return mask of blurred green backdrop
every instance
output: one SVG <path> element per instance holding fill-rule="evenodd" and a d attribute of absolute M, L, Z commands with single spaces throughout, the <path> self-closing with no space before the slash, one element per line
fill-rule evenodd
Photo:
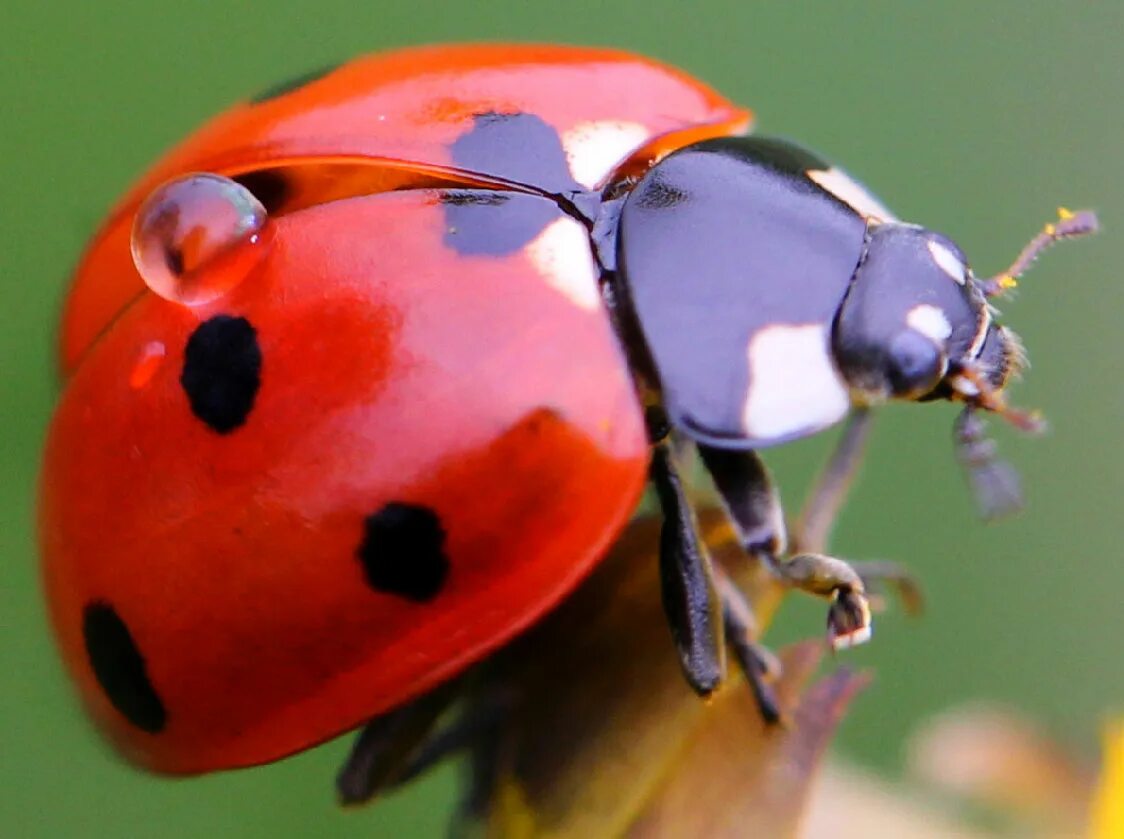
<path fill-rule="evenodd" d="M 900 769 L 904 736 L 923 717 L 968 697 L 1006 700 L 1042 718 L 1059 736 L 1092 754 L 1098 723 L 1124 703 L 1124 671 L 1119 650 L 1124 397 L 1119 372 L 1124 285 L 1118 281 L 1118 230 L 1124 210 L 1124 62 L 1119 43 L 1124 5 L 1023 2 L 915 4 L 757 3 L 735 0 L 563 3 L 334 0 L 202 4 L 8 2 L 0 12 L 3 191 L 0 206 L 0 403 L 4 476 L 0 486 L 0 554 L 3 558 L 0 831 L 9 836 L 427 836 L 440 834 L 455 778 L 448 769 L 373 810 L 339 813 L 328 785 L 345 744 L 336 743 L 271 767 L 174 783 L 138 775 L 109 756 L 81 717 L 56 662 L 39 600 L 31 523 L 38 452 L 56 390 L 51 345 L 58 303 L 82 243 L 117 193 L 166 146 L 228 103 L 282 78 L 358 53 L 410 43 L 473 39 L 513 39 L 617 45 L 675 62 L 758 111 L 760 131 L 796 137 L 848 167 L 905 216 L 953 235 L 984 274 L 1003 266 L 1059 203 L 1098 208 L 1108 232 L 1093 241 L 1051 252 L 1004 311 L 1029 346 L 1034 367 L 1015 400 L 1046 409 L 1054 431 L 1038 441 L 999 431 L 1005 452 L 1021 467 L 1031 500 L 1028 515 L 989 528 L 977 523 L 951 454 L 951 407 L 889 409 L 881 420 L 861 484 L 837 534 L 835 549 L 845 556 L 906 559 L 926 582 L 932 610 L 920 623 L 890 615 L 880 620 L 876 643 L 847 657 L 877 669 L 878 679 L 846 723 L 839 750 L 891 773 Z M 791 503 L 829 442 L 819 438 L 770 455 Z M 773 642 L 821 631 L 823 608 L 795 602 L 785 608 Z"/>

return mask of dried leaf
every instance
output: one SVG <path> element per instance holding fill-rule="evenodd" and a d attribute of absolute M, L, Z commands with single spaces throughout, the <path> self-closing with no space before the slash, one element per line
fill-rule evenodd
<path fill-rule="evenodd" d="M 487 815 L 487 835 L 504 839 L 535 836 L 576 837 L 720 835 L 790 835 L 795 831 L 822 753 L 848 701 L 866 680 L 842 671 L 825 678 L 801 697 L 802 689 L 820 660 L 822 644 L 814 641 L 786 651 L 786 673 L 777 688 L 790 717 L 789 727 L 766 729 L 745 685 L 734 676 L 708 701 L 701 700 L 685 686 L 660 603 L 656 558 L 657 524 L 647 519 L 631 528 L 613 553 L 579 592 L 543 623 L 495 658 L 480 690 L 489 691 L 500 685 L 521 699 L 508 720 L 500 750 L 500 783 Z M 713 551 L 746 588 L 764 626 L 780 598 L 775 584 L 744 558 L 720 516 L 706 513 L 701 522 Z"/>
<path fill-rule="evenodd" d="M 688 740 L 687 746 L 626 835 L 639 839 L 658 839 L 692 835 L 712 837 L 789 836 L 797 835 L 823 754 L 849 701 L 868 680 L 842 669 L 816 683 L 801 696 L 801 690 L 819 662 L 824 649 L 818 642 L 807 642 L 784 651 L 785 676 L 778 685 L 778 693 L 791 721 L 786 727 L 766 728 L 741 684 L 731 686 L 715 698 Z"/>

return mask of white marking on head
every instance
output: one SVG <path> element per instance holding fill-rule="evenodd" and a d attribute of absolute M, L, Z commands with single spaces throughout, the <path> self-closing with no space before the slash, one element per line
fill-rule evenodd
<path fill-rule="evenodd" d="M 853 179 L 843 170 L 833 167 L 825 170 L 806 170 L 807 177 L 824 189 L 851 207 L 862 216 L 882 221 L 896 221 L 895 215 L 863 186 Z"/>
<path fill-rule="evenodd" d="M 651 133 L 644 125 L 635 122 L 606 120 L 578 123 L 563 134 L 561 140 L 572 175 L 577 182 L 590 189 L 597 187 L 613 171 L 615 167 L 649 139 Z"/>
<path fill-rule="evenodd" d="M 850 408 L 848 389 L 831 356 L 829 328 L 823 324 L 777 325 L 764 328 L 754 335 L 748 346 L 749 390 L 743 414 L 743 424 L 748 437 L 765 440 L 812 432 L 842 420 Z"/>
<path fill-rule="evenodd" d="M 939 345 L 943 343 L 952 333 L 952 327 L 944 313 L 939 307 L 931 304 L 920 304 L 913 307 L 907 314 L 906 321 L 908 326 L 929 338 Z"/>
<path fill-rule="evenodd" d="M 595 310 L 602 306 L 602 300 L 599 285 L 599 274 L 592 255 L 588 234 L 579 222 L 569 217 L 560 217 L 543 229 L 538 236 L 526 246 L 526 253 L 543 279 L 552 287 L 563 294 L 574 304 L 584 309 Z"/>
<path fill-rule="evenodd" d="M 935 263 L 949 276 L 960 285 L 965 285 L 967 278 L 967 266 L 951 251 L 939 242 L 931 239 L 927 242 L 928 249 Z"/>

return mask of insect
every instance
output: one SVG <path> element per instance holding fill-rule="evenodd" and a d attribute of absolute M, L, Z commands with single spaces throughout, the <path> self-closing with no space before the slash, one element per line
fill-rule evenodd
<path fill-rule="evenodd" d="M 651 481 L 665 518 L 659 550 L 665 610 L 687 680 L 704 695 L 723 679 L 727 642 L 752 684 L 766 718 L 778 715 L 769 687 L 773 658 L 757 641 L 748 604 L 710 562 L 677 466 L 675 440 L 697 447 L 746 549 L 786 583 L 829 600 L 828 637 L 840 649 L 871 634 L 864 572 L 819 551 L 871 406 L 890 399 L 962 401 L 958 446 L 989 510 L 1012 501 L 1010 477 L 981 431 L 980 413 L 993 412 L 1027 429 L 1038 421 L 1004 402 L 1003 389 L 1020 364 L 1020 344 L 989 307 L 1048 243 L 1093 230 L 1093 214 L 1063 212 L 1001 275 L 981 280 L 949 238 L 899 220 L 846 174 L 790 142 L 746 136 L 752 115 L 680 71 L 623 52 L 559 47 L 490 45 L 410 49 L 356 60 L 236 105 L 170 151 L 119 201 L 81 259 L 62 317 L 61 356 L 67 382 L 49 432 L 41 478 L 40 529 L 45 585 L 57 638 L 88 710 L 124 755 L 158 772 L 189 773 L 269 762 L 399 709 L 463 672 L 556 605 L 599 562 Z M 826 429 L 851 415 L 851 426 L 796 550 L 788 550 L 778 499 L 756 451 Z"/>

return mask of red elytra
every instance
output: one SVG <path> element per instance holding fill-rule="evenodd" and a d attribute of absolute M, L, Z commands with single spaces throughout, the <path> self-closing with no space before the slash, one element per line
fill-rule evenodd
<path fill-rule="evenodd" d="M 65 306 L 60 337 L 63 370 L 70 371 L 91 342 L 144 287 L 129 258 L 128 239 L 133 214 L 140 202 L 163 181 L 190 171 L 205 171 L 228 175 L 289 164 L 350 161 L 379 162 L 414 173 L 455 170 L 448 151 L 452 142 L 468 130 L 476 113 L 534 113 L 563 135 L 589 124 L 621 122 L 642 126 L 645 134 L 622 159 L 651 160 L 671 150 L 708 137 L 739 133 L 749 128 L 752 113 L 725 100 L 707 86 L 673 68 L 618 50 L 535 45 L 471 45 L 412 48 L 356 59 L 300 88 L 256 104 L 239 104 L 218 117 L 166 154 L 119 201 L 82 259 Z M 479 173 L 503 181 L 504 171 Z"/>
<path fill-rule="evenodd" d="M 409 700 L 464 670 L 548 611 L 592 569 L 629 518 L 646 480 L 649 449 L 635 384 L 607 313 L 597 298 L 581 305 L 549 278 L 551 263 L 529 245 L 504 254 L 458 249 L 438 185 L 509 187 L 552 225 L 580 227 L 549 198 L 556 173 L 524 149 L 496 149 L 494 166 L 459 168 L 452 149 L 489 115 L 529 115 L 557 135 L 574 176 L 598 135 L 632 138 L 630 148 L 595 149 L 607 180 L 697 139 L 743 131 L 750 116 L 680 72 L 622 52 L 558 47 L 474 46 L 413 49 L 357 60 L 290 91 L 231 109 L 167 154 L 119 202 L 81 262 L 62 319 L 61 354 L 68 381 L 49 434 L 41 481 L 40 528 L 45 583 L 56 633 L 85 703 L 104 731 L 128 757 L 158 772 L 187 773 L 266 762 L 323 741 Z M 272 206 L 272 244 L 251 277 L 221 298 L 196 307 L 178 305 L 148 292 L 129 255 L 129 233 L 139 202 L 167 179 L 199 170 L 240 177 L 262 170 L 287 178 L 287 193 Z M 188 354 L 207 353 L 204 326 L 225 346 L 246 348 L 256 385 L 237 423 L 201 422 Z M 448 563 L 419 590 L 393 578 L 383 591 L 365 577 L 364 552 L 400 548 L 382 523 L 406 510 L 409 527 Z"/>

